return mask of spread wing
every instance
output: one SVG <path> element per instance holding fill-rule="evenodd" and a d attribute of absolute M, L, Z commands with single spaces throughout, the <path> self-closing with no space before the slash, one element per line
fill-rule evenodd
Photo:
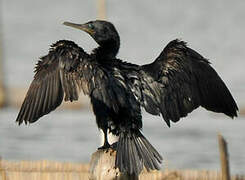
<path fill-rule="evenodd" d="M 35 69 L 35 75 L 22 105 L 16 121 L 20 124 L 24 121 L 25 123 L 30 122 L 30 123 L 34 122 L 44 115 L 57 108 L 62 102 L 63 98 L 67 101 L 72 101 L 78 99 L 81 88 L 84 90 L 85 94 L 88 93 L 89 88 L 82 75 L 79 70 L 83 68 L 84 72 L 86 69 L 85 62 L 89 60 L 89 56 L 79 47 L 74 43 L 70 41 L 62 40 L 52 45 L 48 54 L 48 55 L 41 57 Z M 88 80 L 91 77 L 87 77 Z"/>
<path fill-rule="evenodd" d="M 237 116 L 237 112 L 238 108 L 230 92 L 215 70 L 211 67 L 209 61 L 193 50 L 186 46 L 185 42 L 177 40 L 173 40 L 167 45 L 157 59 L 153 63 L 142 66 L 141 75 L 143 101 L 143 105 L 146 111 L 154 115 L 162 114 L 165 121 L 170 127 L 170 121 L 177 122 L 181 117 L 185 117 L 189 113 L 198 107 L 201 106 L 211 111 L 223 113 L 231 117 Z"/>

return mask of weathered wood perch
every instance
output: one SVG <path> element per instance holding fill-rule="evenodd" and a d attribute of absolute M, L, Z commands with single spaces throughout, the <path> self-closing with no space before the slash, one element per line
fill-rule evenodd
<path fill-rule="evenodd" d="M 119 169 L 115 169 L 115 165 L 116 151 L 112 149 L 108 149 L 110 150 L 97 150 L 94 154 L 93 152 L 92 157 L 90 163 L 90 180 L 112 180 L 116 179 L 121 180 L 138 180 L 138 177 L 127 175 L 129 174 L 124 174 L 119 172 Z"/>
<path fill-rule="evenodd" d="M 92 157 L 90 163 L 90 180 L 140 180 L 145 180 L 152 179 L 156 180 L 158 179 L 162 179 L 163 175 L 161 171 L 154 170 L 150 172 L 149 172 L 145 169 L 140 173 L 139 177 L 134 176 L 136 175 L 131 175 L 124 173 L 120 173 L 118 168 L 116 169 L 115 170 L 115 165 L 116 151 L 112 149 L 108 149 L 110 150 L 99 150 L 92 154 Z M 165 179 L 167 176 L 172 177 L 173 174 L 169 173 L 171 174 L 164 175 Z M 168 178 L 168 180 L 173 180 L 170 178 Z M 175 173 L 174 176 L 175 178 Z"/>

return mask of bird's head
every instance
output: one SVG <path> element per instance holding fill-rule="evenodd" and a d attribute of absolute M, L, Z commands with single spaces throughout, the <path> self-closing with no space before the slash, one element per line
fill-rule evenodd
<path fill-rule="evenodd" d="M 84 24 L 77 24 L 69 22 L 65 22 L 63 23 L 64 25 L 79 29 L 84 31 L 88 33 L 99 45 L 103 45 L 106 43 L 115 42 L 119 43 L 120 39 L 118 33 L 113 24 L 107 21 L 100 20 L 96 20 L 94 21 L 90 21 Z"/>

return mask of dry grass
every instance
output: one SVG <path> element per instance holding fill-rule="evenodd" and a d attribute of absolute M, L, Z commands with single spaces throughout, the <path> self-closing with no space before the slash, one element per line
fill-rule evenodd
<path fill-rule="evenodd" d="M 13 162 L 4 160 L 0 160 L 0 180 L 84 180 L 89 179 L 89 164 L 71 163 L 65 163 L 49 161 L 45 160 L 41 161 L 27 161 Z M 144 171 L 140 176 L 139 180 L 149 180 L 147 179 L 156 180 L 221 180 L 221 173 L 217 171 L 197 170 L 166 170 L 162 172 L 158 171 L 149 173 Z M 232 176 L 232 180 L 245 180 L 245 176 L 240 176 Z"/>
<path fill-rule="evenodd" d="M 12 162 L 4 160 L 2 160 L 0 166 L 0 180 L 56 180 L 60 179 L 69 180 L 83 180 L 88 179 L 89 173 L 88 174 L 89 165 L 80 164 L 76 163 L 68 163 L 54 162 L 45 160 L 41 161 L 30 161 Z"/>

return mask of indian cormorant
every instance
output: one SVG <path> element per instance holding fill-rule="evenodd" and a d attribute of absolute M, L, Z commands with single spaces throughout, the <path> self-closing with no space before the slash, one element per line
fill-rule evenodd
<path fill-rule="evenodd" d="M 64 101 L 73 101 L 78 100 L 80 90 L 90 97 L 98 128 L 102 129 L 104 133 L 104 144 L 101 148 L 108 148 L 111 146 L 107 140 L 107 133 L 108 131 L 119 137 L 116 147 L 117 152 L 115 165 L 120 171 L 138 175 L 141 171 L 144 165 L 147 170 L 155 169 L 159 169 L 159 164 L 163 160 L 161 156 L 149 142 L 141 133 L 142 125 L 141 106 L 149 113 L 153 115 L 161 115 L 169 127 L 171 122 L 177 122 L 195 109 L 201 106 L 208 110 L 220 113 L 223 113 L 232 118 L 237 115 L 238 108 L 230 92 L 215 70 L 211 67 L 209 61 L 198 53 L 186 45 L 186 43 L 177 39 L 170 42 L 153 62 L 142 66 L 125 62 L 116 57 L 120 44 L 120 40 L 119 35 L 112 23 L 105 21 L 97 20 L 88 22 L 84 24 L 77 24 L 66 22 L 64 24 L 87 32 L 100 46 L 93 50 L 91 54 L 86 53 L 83 49 L 71 41 L 65 40 L 61 40 L 53 44 L 50 49 L 48 54 L 40 58 L 35 68 L 35 75 L 22 105 L 16 121 L 20 124 L 24 122 L 27 123 L 32 123 L 36 121 L 41 117 L 57 108 Z"/>

